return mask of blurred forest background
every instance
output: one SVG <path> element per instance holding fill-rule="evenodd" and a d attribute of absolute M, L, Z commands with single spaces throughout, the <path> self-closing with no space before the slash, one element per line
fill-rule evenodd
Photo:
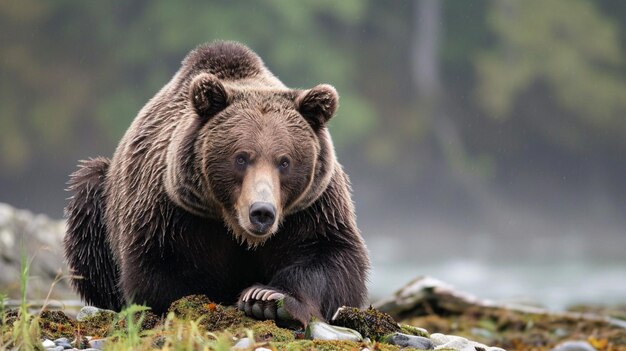
<path fill-rule="evenodd" d="M 626 268 L 626 2 L 621 0 L 423 1 L 280 1 L 64 1 L 0 1 L 0 201 L 61 219 L 66 199 L 65 182 L 79 160 L 98 155 L 109 156 L 136 113 L 174 74 L 186 53 L 200 43 L 221 39 L 242 41 L 256 51 L 287 86 L 307 88 L 323 82 L 333 84 L 341 94 L 339 114 L 332 120 L 331 129 L 340 161 L 352 177 L 359 224 L 373 257 L 372 294 L 379 297 L 419 274 L 433 275 L 484 297 L 530 299 L 558 307 L 567 302 L 626 302 Z"/>

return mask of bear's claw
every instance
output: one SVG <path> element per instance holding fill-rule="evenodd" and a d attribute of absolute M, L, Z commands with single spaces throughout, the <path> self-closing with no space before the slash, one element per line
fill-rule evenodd
<path fill-rule="evenodd" d="M 287 326 L 295 326 L 301 324 L 291 316 L 284 307 L 284 300 L 290 297 L 279 291 L 264 287 L 253 286 L 249 288 L 242 293 L 238 302 L 237 307 L 251 317 L 259 319 L 270 319 L 276 321 L 277 324 Z"/>

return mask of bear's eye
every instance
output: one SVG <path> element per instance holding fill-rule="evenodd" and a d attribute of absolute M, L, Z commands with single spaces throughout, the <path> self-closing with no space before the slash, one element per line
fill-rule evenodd
<path fill-rule="evenodd" d="M 284 170 L 288 168 L 290 164 L 289 160 L 285 158 L 284 158 L 280 161 L 279 166 L 279 168 L 282 170 Z"/>
<path fill-rule="evenodd" d="M 245 155 L 240 155 L 236 157 L 235 162 L 238 167 L 243 168 L 247 165 L 248 161 Z"/>

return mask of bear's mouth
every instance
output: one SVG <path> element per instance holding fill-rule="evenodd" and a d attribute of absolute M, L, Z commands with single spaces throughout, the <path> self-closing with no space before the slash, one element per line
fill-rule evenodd
<path fill-rule="evenodd" d="M 242 227 L 239 224 L 238 229 L 242 233 L 235 235 L 243 241 L 247 243 L 249 248 L 254 248 L 261 245 L 267 241 L 275 232 L 269 229 L 265 231 L 260 231 L 250 228 L 250 229 Z"/>
<path fill-rule="evenodd" d="M 234 236 L 241 244 L 246 243 L 249 248 L 255 248 L 261 245 L 272 236 L 278 229 L 277 222 L 269 226 L 261 227 L 253 225 L 248 218 L 249 216 L 241 217 L 236 209 L 234 211 L 224 214 L 225 223 L 230 230 L 234 235 Z"/>

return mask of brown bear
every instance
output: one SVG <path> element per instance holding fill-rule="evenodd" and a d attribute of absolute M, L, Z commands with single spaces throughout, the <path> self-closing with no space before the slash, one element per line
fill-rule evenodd
<path fill-rule="evenodd" d="M 367 251 L 356 225 L 348 178 L 337 161 L 327 126 L 338 105 L 337 92 L 329 85 L 319 85 L 309 90 L 296 90 L 285 87 L 264 65 L 259 57 L 243 45 L 231 41 L 200 46 L 188 54 L 175 76 L 143 107 L 122 139 L 112 159 L 98 158 L 82 162 L 68 184 L 73 194 L 66 209 L 65 254 L 74 278 L 73 285 L 86 302 L 99 307 L 117 310 L 129 302 L 148 304 L 156 313 L 164 313 L 172 301 L 186 295 L 204 294 L 214 301 L 225 304 L 236 304 L 249 315 L 262 319 L 289 320 L 306 324 L 311 317 L 329 319 L 338 307 L 344 305 L 361 307 L 367 298 L 366 281 L 369 262 Z"/>

